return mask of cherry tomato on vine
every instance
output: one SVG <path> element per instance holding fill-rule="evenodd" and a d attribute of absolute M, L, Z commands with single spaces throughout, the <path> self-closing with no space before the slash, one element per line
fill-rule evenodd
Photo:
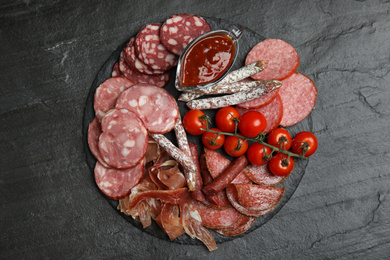
<path fill-rule="evenodd" d="M 235 132 L 235 124 L 236 126 L 235 120 L 239 118 L 240 116 L 239 112 L 233 107 L 224 107 L 220 109 L 219 109 L 215 117 L 216 124 L 219 129 L 224 132 Z"/>
<path fill-rule="evenodd" d="M 288 156 L 282 153 L 277 153 L 277 154 L 273 156 L 271 160 L 269 162 L 269 168 L 272 173 L 279 176 L 284 176 L 288 174 L 293 170 L 294 166 L 294 158 L 290 156 Z"/>
<path fill-rule="evenodd" d="M 292 140 L 291 136 L 287 130 L 283 128 L 276 128 L 270 132 L 267 139 L 267 143 L 281 149 L 289 150 L 290 149 L 292 144 Z"/>
<path fill-rule="evenodd" d="M 225 141 L 225 137 L 223 134 L 219 134 L 205 131 L 202 136 L 202 142 L 205 147 L 209 149 L 214 150 L 219 148 L 223 146 Z M 215 128 L 211 128 L 210 130 L 221 132 L 219 129 Z"/>
<path fill-rule="evenodd" d="M 200 110 L 195 109 L 188 112 L 187 112 L 183 118 L 183 125 L 185 129 L 189 134 L 194 135 L 200 135 L 204 133 L 205 132 L 199 129 L 202 128 L 207 128 L 206 116 L 205 113 Z"/>
<path fill-rule="evenodd" d="M 272 152 L 272 149 L 259 143 L 252 143 L 254 144 L 250 145 L 247 151 L 247 157 L 250 163 L 254 164 L 255 165 L 263 165 L 267 163 L 270 159 L 271 158 L 270 156 Z"/>
<path fill-rule="evenodd" d="M 246 137 L 251 137 L 253 138 L 265 130 L 267 123 L 266 119 L 263 114 L 257 111 L 248 111 L 240 117 L 240 121 L 238 125 L 238 127 L 242 135 Z"/>
<path fill-rule="evenodd" d="M 225 140 L 224 148 L 227 154 L 228 154 L 231 156 L 236 157 L 240 156 L 246 152 L 248 148 L 248 141 L 247 141 L 244 139 L 234 136 L 227 136 Z"/>
<path fill-rule="evenodd" d="M 318 147 L 318 142 L 316 136 L 310 132 L 305 131 L 298 133 L 294 138 L 294 139 L 292 143 L 292 149 L 294 153 L 308 157 L 315 153 Z"/>

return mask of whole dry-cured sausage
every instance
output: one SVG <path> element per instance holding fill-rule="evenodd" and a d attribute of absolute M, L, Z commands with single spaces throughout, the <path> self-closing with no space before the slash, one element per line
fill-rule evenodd
<path fill-rule="evenodd" d="M 248 160 L 245 154 L 238 157 L 216 178 L 210 183 L 207 185 L 203 187 L 203 192 L 207 195 L 215 195 L 219 192 L 226 188 L 238 175 L 247 165 L 248 164 Z"/>
<path fill-rule="evenodd" d="M 134 44 L 137 55 L 138 58 L 153 69 L 156 70 L 168 70 L 176 65 L 178 60 L 177 56 L 167 50 L 160 40 L 159 31 L 160 33 L 161 23 L 152 23 L 144 26 L 139 32 L 135 38 L 135 42 Z"/>
<path fill-rule="evenodd" d="M 133 167 L 138 164 L 145 155 L 148 145 L 148 133 L 141 119 L 134 113 L 125 109 L 113 109 L 112 111 L 108 112 L 102 120 L 102 132 L 99 139 L 99 150 L 103 160 L 112 168 L 124 169 Z"/>
<path fill-rule="evenodd" d="M 94 171 L 95 181 L 100 190 L 108 197 L 112 199 L 121 199 L 129 195 L 131 191 L 131 189 L 135 186 L 141 181 L 143 174 L 144 163 L 142 161 L 135 166 L 129 169 L 122 170 L 107 168 L 98 162 L 96 163 Z"/>
<path fill-rule="evenodd" d="M 96 90 L 94 97 L 94 108 L 96 116 L 100 121 L 104 115 L 111 109 L 115 107 L 115 103 L 117 99 L 123 91 L 127 89 L 131 86 L 135 84 L 134 82 L 125 77 L 121 76 L 113 77 L 108 79 L 101 84 L 99 86 Z"/>
<path fill-rule="evenodd" d="M 288 77 L 294 73 L 297 69 L 299 65 L 299 57 L 297 51 L 288 43 L 282 40 L 278 39 L 267 39 L 260 42 L 251 49 L 246 58 L 245 64 L 249 64 L 257 60 L 262 60 L 265 64 L 264 70 L 256 74 L 251 76 L 254 80 L 282 80 Z"/>
<path fill-rule="evenodd" d="M 211 30 L 211 27 L 208 23 L 204 18 L 197 15 L 189 14 L 175 14 L 167 19 L 161 27 L 160 32 L 160 39 L 162 43 L 168 50 L 177 55 L 180 55 L 187 45 L 193 40 L 197 37 Z"/>
<path fill-rule="evenodd" d="M 317 89 L 315 85 L 311 79 L 304 75 L 300 73 L 295 73 L 283 81 L 283 88 L 281 88 L 279 94 L 281 98 L 283 105 L 283 116 L 281 120 L 280 125 L 286 127 L 291 126 L 299 122 L 308 116 L 314 107 L 316 101 L 317 93 Z"/>
<path fill-rule="evenodd" d="M 116 108 L 124 108 L 134 112 L 141 118 L 149 132 L 163 134 L 168 132 L 174 128 L 179 116 L 179 112 L 177 104 L 172 95 L 164 89 L 148 84 L 137 84 L 122 93 L 122 94 L 118 99 L 116 103 Z"/>

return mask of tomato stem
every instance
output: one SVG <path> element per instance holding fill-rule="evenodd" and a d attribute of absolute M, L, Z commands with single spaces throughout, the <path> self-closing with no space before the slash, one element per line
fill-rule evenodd
<path fill-rule="evenodd" d="M 278 152 L 288 155 L 286 156 L 296 157 L 302 159 L 307 159 L 309 158 L 302 155 L 296 154 L 292 152 L 285 150 L 284 147 L 281 149 L 269 144 L 265 142 L 264 141 L 265 134 L 264 133 L 260 133 L 256 138 L 251 138 L 239 135 L 236 133 L 232 133 L 215 131 L 210 129 L 205 129 L 201 128 L 201 130 L 213 133 L 217 133 L 225 135 L 233 136 L 250 141 L 262 144 L 263 145 L 272 149 L 271 155 L 274 152 Z"/>

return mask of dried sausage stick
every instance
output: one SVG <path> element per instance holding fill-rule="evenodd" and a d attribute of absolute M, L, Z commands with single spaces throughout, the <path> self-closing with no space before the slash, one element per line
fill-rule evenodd
<path fill-rule="evenodd" d="M 245 154 L 238 157 L 228 166 L 226 168 L 221 174 L 210 183 L 203 187 L 203 192 L 207 195 L 211 196 L 215 195 L 219 192 L 226 188 L 248 164 L 248 160 Z"/>
<path fill-rule="evenodd" d="M 239 85 L 237 90 L 229 90 L 233 87 L 232 85 L 226 86 L 226 84 L 234 83 L 244 79 L 261 71 L 264 69 L 264 61 L 256 61 L 239 69 L 229 73 L 226 77 L 216 84 L 209 87 L 198 89 L 188 92 L 183 93 L 179 96 L 178 100 L 183 101 L 189 101 L 197 98 L 207 94 L 219 94 L 234 93 L 240 91 L 244 91 L 246 90 L 241 90 Z M 216 92 L 213 90 L 220 89 Z"/>
<path fill-rule="evenodd" d="M 193 191 L 195 188 L 195 177 L 196 167 L 191 157 L 186 154 L 188 153 L 186 153 L 177 147 L 168 139 L 163 135 L 161 134 L 150 134 L 150 135 L 159 145 L 161 147 L 168 152 L 168 154 L 178 162 L 183 167 L 186 177 L 187 185 L 190 191 Z"/>
<path fill-rule="evenodd" d="M 228 95 L 217 97 L 206 98 L 198 100 L 192 100 L 186 104 L 189 109 L 198 109 L 202 110 L 207 109 L 214 109 L 229 106 L 235 105 L 247 101 L 252 100 L 259 97 L 269 93 L 274 90 L 282 86 L 282 82 L 276 80 L 272 80 L 267 82 L 264 86 L 260 86 L 253 90 L 248 92 L 240 92 Z"/>

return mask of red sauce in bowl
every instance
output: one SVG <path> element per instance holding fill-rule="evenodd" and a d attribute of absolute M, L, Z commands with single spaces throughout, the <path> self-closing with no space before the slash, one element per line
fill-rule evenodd
<path fill-rule="evenodd" d="M 233 60 L 235 52 L 235 46 L 232 39 L 229 36 L 221 34 L 213 34 L 203 38 L 189 48 L 183 58 L 181 68 L 180 79 L 179 79 L 182 86 L 186 87 L 206 84 L 214 81 L 223 75 L 224 73 L 229 67 Z"/>

